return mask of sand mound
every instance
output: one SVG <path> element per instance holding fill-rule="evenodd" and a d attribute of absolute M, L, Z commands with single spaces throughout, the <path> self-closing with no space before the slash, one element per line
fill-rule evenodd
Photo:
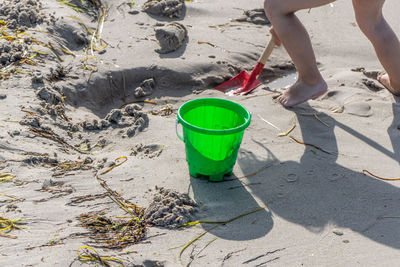
<path fill-rule="evenodd" d="M 175 228 L 182 225 L 190 220 L 190 216 L 196 211 L 197 204 L 186 194 L 181 194 L 175 191 L 170 189 L 160 188 L 156 187 L 156 191 L 154 194 L 152 202 L 149 206 L 145 211 L 144 217 L 147 222 L 151 225 L 162 227 L 171 228 Z"/>

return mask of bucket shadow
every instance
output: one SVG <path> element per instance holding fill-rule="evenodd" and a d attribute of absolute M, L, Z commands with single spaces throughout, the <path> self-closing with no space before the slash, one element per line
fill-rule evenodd
<path fill-rule="evenodd" d="M 225 178 L 227 179 L 223 182 L 215 183 L 209 182 L 205 179 L 191 178 L 191 187 L 192 185 L 195 200 L 202 205 L 202 211 L 198 216 L 200 220 L 221 221 L 225 221 L 264 206 L 263 204 L 256 200 L 248 190 L 248 186 L 253 182 L 253 185 L 265 182 L 265 177 L 262 177 L 256 181 L 245 181 L 234 175 Z M 256 239 L 265 236 L 270 232 L 274 225 L 273 221 L 272 214 L 267 208 L 250 215 L 246 216 L 210 232 L 222 239 L 241 241 Z M 264 155 L 262 161 L 258 160 L 253 153 L 244 149 L 240 149 L 238 153 L 238 162 L 251 168 L 263 164 L 267 166 L 271 166 L 277 163 L 277 159 L 269 151 Z M 204 229 L 209 229 L 212 225 L 203 224 Z"/>
<path fill-rule="evenodd" d="M 229 182 L 212 183 L 205 179 L 195 178 L 191 177 L 191 184 L 196 202 L 201 205 L 200 212 L 197 216 L 199 220 L 218 221 L 226 221 L 240 215 L 257 209 L 262 207 L 245 188 L 240 180 L 236 180 Z M 264 209 L 257 212 L 234 221 L 226 225 L 218 227 L 217 229 L 210 231 L 213 235 L 223 239 L 240 241 L 256 239 L 267 235 L 273 226 L 273 222 L 271 214 L 268 210 Z M 203 229 L 208 229 L 215 225 L 212 224 L 202 224 Z M 246 230 L 243 229 L 243 225 L 247 225 Z M 233 175 L 228 178 L 235 178 Z"/>

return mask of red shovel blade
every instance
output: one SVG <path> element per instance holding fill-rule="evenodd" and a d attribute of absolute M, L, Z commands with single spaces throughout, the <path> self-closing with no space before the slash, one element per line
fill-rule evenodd
<path fill-rule="evenodd" d="M 258 75 L 259 75 L 264 67 L 264 64 L 258 62 L 252 71 L 250 75 L 244 70 L 234 77 L 218 86 L 214 89 L 225 92 L 231 95 L 234 94 L 239 94 L 244 95 L 249 93 L 263 83 L 257 80 Z"/>
<path fill-rule="evenodd" d="M 231 90 L 239 88 L 243 88 L 250 76 L 245 70 L 244 70 L 239 73 L 239 74 L 227 81 L 221 84 L 214 89 L 224 92 L 228 90 Z"/>
<path fill-rule="evenodd" d="M 258 62 L 256 66 L 253 69 L 247 81 L 244 85 L 244 86 L 239 89 L 235 90 L 235 94 L 238 94 L 245 95 L 249 93 L 255 89 L 262 84 L 261 82 L 257 80 L 257 78 L 263 69 L 265 65 L 259 62 Z"/>

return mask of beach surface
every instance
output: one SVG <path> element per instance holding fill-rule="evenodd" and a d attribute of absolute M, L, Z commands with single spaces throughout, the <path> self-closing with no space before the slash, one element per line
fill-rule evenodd
<path fill-rule="evenodd" d="M 371 45 L 357 27 L 350 1 L 339 1 L 331 5 L 297 12 L 310 34 L 320 69 L 329 86 L 329 93 L 287 110 L 276 101 L 275 97 L 296 80 L 296 71 L 283 47 L 276 47 L 259 78 L 263 84 L 246 96 L 229 96 L 213 88 L 245 69 L 250 72 L 270 38 L 268 21 L 262 13 L 263 1 L 218 0 L 169 1 L 119 0 L 67 1 L 39 0 L 0 0 L 0 266 L 91 266 L 100 258 L 112 266 L 393 266 L 399 263 L 400 238 L 400 181 L 400 150 L 400 98 L 392 95 L 376 79 L 376 73 L 382 70 Z M 229 99 L 242 105 L 252 113 L 252 121 L 244 135 L 232 176 L 226 176 L 223 182 L 213 183 L 204 178 L 194 178 L 189 175 L 184 144 L 176 135 L 175 123 L 179 107 L 187 101 L 207 97 Z M 396 33 L 400 36 L 400 1 L 387 1 L 383 12 Z M 179 227 L 190 221 L 201 221 L 191 226 Z"/>

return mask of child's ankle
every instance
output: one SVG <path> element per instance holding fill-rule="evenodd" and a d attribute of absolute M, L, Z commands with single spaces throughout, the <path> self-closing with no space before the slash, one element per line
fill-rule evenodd
<path fill-rule="evenodd" d="M 306 84 L 312 85 L 316 85 L 322 82 L 325 82 L 322 76 L 319 73 L 317 74 L 300 75 L 302 76 L 299 75 L 299 79 L 300 81 L 305 83 Z"/>
<path fill-rule="evenodd" d="M 400 96 L 400 83 L 396 81 L 394 81 L 391 79 L 390 78 L 390 83 L 389 87 L 390 86 L 392 90 L 392 93 L 396 95 L 396 96 Z"/>

